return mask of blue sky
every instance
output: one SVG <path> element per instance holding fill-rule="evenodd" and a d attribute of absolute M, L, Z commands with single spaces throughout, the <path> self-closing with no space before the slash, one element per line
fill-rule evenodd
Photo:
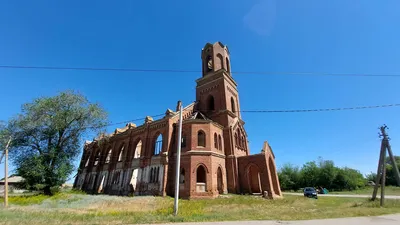
<path fill-rule="evenodd" d="M 83 67 L 201 70 L 200 52 L 205 43 L 220 41 L 230 46 L 232 71 L 255 71 L 285 73 L 317 73 L 400 74 L 400 58 L 399 1 L 345 0 L 328 1 L 314 0 L 293 1 L 275 0 L 165 1 L 59 1 L 4 1 L 0 3 L 0 65 Z M 264 140 L 268 140 L 274 151 L 278 166 L 288 162 L 297 165 L 322 157 L 333 160 L 339 166 L 349 166 L 366 173 L 376 170 L 380 144 L 377 128 L 384 123 L 388 124 L 393 151 L 400 156 L 400 107 L 392 108 L 312 113 L 243 113 L 252 153 L 259 153 Z M 141 73 L 90 71 L 60 71 L 16 69 L 0 69 L 0 120 L 6 120 L 20 112 L 21 105 L 37 97 L 54 95 L 66 89 L 78 90 L 94 102 L 99 102 L 109 113 L 111 122 L 124 121 L 162 113 L 168 108 L 175 109 L 177 100 L 182 100 L 185 105 L 195 100 L 195 80 L 200 77 L 201 73 Z M 301 76 L 237 74 L 233 77 L 237 81 L 240 94 L 241 110 L 277 110 L 305 108 L 327 108 L 361 106 L 400 103 L 398 87 L 400 83 L 400 77 Z"/>

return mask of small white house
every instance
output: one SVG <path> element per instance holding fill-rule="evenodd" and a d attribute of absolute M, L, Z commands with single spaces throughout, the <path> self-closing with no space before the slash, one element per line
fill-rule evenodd
<path fill-rule="evenodd" d="M 12 175 L 8 177 L 8 180 L 9 192 L 23 192 L 24 190 L 19 189 L 19 184 L 25 180 L 20 176 L 19 176 Z M 0 181 L 0 193 L 4 193 L 5 178 L 2 178 Z"/>

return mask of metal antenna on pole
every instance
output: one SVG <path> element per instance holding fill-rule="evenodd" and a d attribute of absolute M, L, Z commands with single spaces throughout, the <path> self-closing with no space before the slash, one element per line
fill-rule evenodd
<path fill-rule="evenodd" d="M 179 184 L 180 178 L 179 180 L 180 172 L 180 159 L 181 155 L 182 129 L 182 112 L 183 110 L 181 101 L 178 102 L 180 111 L 179 117 L 179 121 L 178 140 L 178 144 L 176 156 L 176 167 L 175 186 L 175 190 L 174 209 L 174 214 L 175 216 L 178 214 L 178 210 L 179 190 Z"/>

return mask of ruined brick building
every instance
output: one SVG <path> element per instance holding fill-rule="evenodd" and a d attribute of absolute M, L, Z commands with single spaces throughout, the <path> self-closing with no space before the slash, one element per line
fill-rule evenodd
<path fill-rule="evenodd" d="M 214 197 L 224 193 L 262 193 L 267 190 L 269 197 L 281 196 L 281 192 L 274 159 L 275 157 L 268 143 L 264 142 L 263 152 L 250 156 L 247 136 L 241 116 L 239 95 L 236 83 L 231 74 L 230 65 L 230 55 L 228 47 L 219 42 L 206 44 L 201 53 L 202 65 L 202 77 L 197 80 L 196 93 L 196 101 L 183 109 L 182 150 L 180 172 L 180 197 L 187 198 Z M 138 126 L 132 123 L 127 124 L 124 128 L 115 130 L 113 134 L 95 139 L 91 142 L 86 142 L 76 178 L 74 183 L 74 187 L 90 193 L 100 193 L 120 195 L 174 195 L 176 149 L 179 142 L 177 137 L 179 114 L 179 102 L 175 111 L 168 109 L 163 118 L 157 120 L 147 117 L 142 125 Z"/>

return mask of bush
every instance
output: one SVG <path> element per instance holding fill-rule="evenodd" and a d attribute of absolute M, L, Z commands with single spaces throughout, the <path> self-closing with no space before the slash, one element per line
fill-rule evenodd
<path fill-rule="evenodd" d="M 60 192 L 60 187 L 58 186 L 52 186 L 54 187 L 50 187 L 50 189 L 51 195 L 52 195 L 56 194 Z"/>

